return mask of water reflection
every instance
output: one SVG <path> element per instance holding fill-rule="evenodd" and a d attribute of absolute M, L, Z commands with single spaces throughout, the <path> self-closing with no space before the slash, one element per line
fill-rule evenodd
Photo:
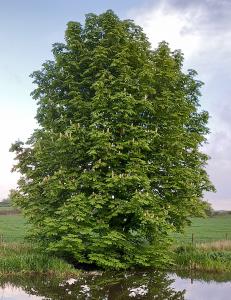
<path fill-rule="evenodd" d="M 30 297 L 22 288 L 18 288 L 10 284 L 6 284 L 7 285 L 3 285 L 5 286 L 1 288 L 0 299 L 9 300 L 13 300 L 15 299 L 20 300 L 24 300 L 30 298 L 28 299 L 35 300 L 44 299 L 44 298 L 31 295 Z"/>
<path fill-rule="evenodd" d="M 2 299 L 6 300 L 17 300 L 22 299 L 26 300 L 25 294 L 34 296 L 36 298 L 27 298 L 31 299 L 62 300 L 83 299 L 122 300 L 127 299 L 157 299 L 162 300 L 166 299 L 173 300 L 183 300 L 185 291 L 177 291 L 172 286 L 174 280 L 167 275 L 159 272 L 154 271 L 149 273 L 143 272 L 111 273 L 93 274 L 88 276 L 84 275 L 77 279 L 72 279 L 61 281 L 56 278 L 47 278 L 35 276 L 29 277 L 18 277 L 4 278 L 0 279 L 0 285 L 2 288 Z M 23 291 L 24 295 L 19 294 Z M 20 290 L 14 289 L 18 287 Z"/>
<path fill-rule="evenodd" d="M 212 300 L 223 300 L 230 299 L 231 287 L 231 274 L 229 277 L 221 275 L 194 273 L 166 274 L 155 271 L 147 272 L 99 273 L 84 274 L 77 279 L 71 278 L 67 280 L 61 280 L 57 278 L 33 276 L 27 277 L 6 277 L 0 279 L 0 299 L 5 300 L 54 300 L 91 299 L 113 300 L 136 299 L 180 300 L 203 300 L 207 299 Z"/>
<path fill-rule="evenodd" d="M 191 274 L 190 279 L 185 276 L 179 277 L 174 274 L 171 276 L 174 280 L 172 286 L 177 289 L 183 289 L 186 291 L 185 295 L 185 299 L 190 300 L 203 300 L 207 299 L 212 300 L 226 300 L 231 299 L 231 281 L 226 281 L 228 280 L 227 276 L 225 279 L 222 275 L 216 274 L 212 277 L 211 274 L 205 274 L 202 276 L 199 274 Z M 221 281 L 221 278 L 223 278 L 224 282 Z M 215 281 L 216 278 L 219 281 Z"/>

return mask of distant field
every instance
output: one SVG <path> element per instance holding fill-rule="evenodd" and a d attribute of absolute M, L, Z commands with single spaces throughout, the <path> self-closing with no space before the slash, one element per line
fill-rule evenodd
<path fill-rule="evenodd" d="M 194 218 L 192 222 L 192 226 L 187 228 L 186 229 L 184 234 L 176 234 L 174 235 L 178 243 L 187 243 L 191 242 L 193 233 L 195 243 L 212 241 L 228 239 L 231 240 L 231 215 L 221 215 L 204 219 L 200 218 Z M 19 215 L 0 215 L 0 242 L 3 236 L 3 241 L 10 242 L 18 242 L 23 241 L 25 234 L 26 226 L 25 221 L 22 215 L 18 214 Z"/>
<path fill-rule="evenodd" d="M 9 242 L 22 242 L 25 235 L 26 226 L 25 221 L 22 215 L 0 215 L 0 241 Z"/>
<path fill-rule="evenodd" d="M 11 207 L 5 206 L 1 207 L 0 205 L 0 211 L 2 211 L 11 209 Z"/>
<path fill-rule="evenodd" d="M 0 205 L 0 215 L 8 215 L 17 214 L 21 212 L 17 209 L 13 207 L 5 206 L 7 207 L 1 207 Z"/>
<path fill-rule="evenodd" d="M 228 215 L 221 215 L 205 218 L 206 219 L 200 218 L 194 218 L 190 227 L 186 228 L 185 233 L 183 234 L 176 234 L 175 236 L 176 238 L 179 243 L 187 243 L 192 241 L 192 235 L 193 233 L 194 241 L 195 243 L 202 242 L 208 242 L 212 241 L 228 239 L 231 240 L 231 215 L 227 214 Z"/>
<path fill-rule="evenodd" d="M 0 211 L 13 210 L 15 210 L 15 208 L 7 206 L 6 206 L 1 207 L 0 205 Z"/>

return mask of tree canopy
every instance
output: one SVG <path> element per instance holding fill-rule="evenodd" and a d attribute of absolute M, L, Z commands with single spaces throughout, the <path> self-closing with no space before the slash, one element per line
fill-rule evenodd
<path fill-rule="evenodd" d="M 54 60 L 45 62 L 40 71 L 33 72 L 32 76 L 37 87 L 32 94 L 38 105 L 36 118 L 39 126 L 25 144 L 19 141 L 13 144 L 11 148 L 16 154 L 17 163 L 14 168 L 22 174 L 14 199 L 32 225 L 31 236 L 48 251 L 73 259 L 79 262 L 93 264 L 106 268 L 125 268 L 133 266 L 162 266 L 168 259 L 169 232 L 181 230 L 188 222 L 190 217 L 202 213 L 204 206 L 203 191 L 214 190 L 205 169 L 208 156 L 201 151 L 201 147 L 206 140 L 208 113 L 200 109 L 199 98 L 202 83 L 195 78 L 196 71 L 182 72 L 183 56 L 179 50 L 172 52 L 166 42 L 161 42 L 156 50 L 152 50 L 147 38 L 140 27 L 130 20 L 121 20 L 110 10 L 100 15 L 87 14 L 84 26 L 77 22 L 69 22 L 65 34 L 65 43 L 57 43 L 53 45 Z"/>

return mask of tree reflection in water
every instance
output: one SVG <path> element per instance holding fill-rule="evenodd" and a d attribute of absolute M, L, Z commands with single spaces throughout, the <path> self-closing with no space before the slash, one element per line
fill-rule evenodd
<path fill-rule="evenodd" d="M 170 278 L 167 274 L 155 271 L 147 272 L 128 272 L 118 273 L 86 274 L 81 275 L 77 280 L 60 280 L 60 278 L 32 276 L 10 277 L 0 278 L 0 286 L 3 288 L 9 284 L 14 287 L 22 288 L 28 295 L 34 295 L 44 297 L 43 299 L 57 300 L 88 299 L 120 300 L 129 299 L 143 299 L 174 300 L 183 300 L 184 298 L 185 291 L 177 291 L 171 286 L 174 280 Z"/>

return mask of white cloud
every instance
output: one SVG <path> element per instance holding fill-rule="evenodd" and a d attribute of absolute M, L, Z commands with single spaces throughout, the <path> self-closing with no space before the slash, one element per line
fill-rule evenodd
<path fill-rule="evenodd" d="M 127 14 L 134 19 L 135 23 L 141 25 L 148 37 L 153 47 L 156 48 L 159 42 L 163 40 L 167 41 L 172 49 L 181 49 L 185 56 L 184 69 L 192 68 L 198 70 L 199 78 L 206 84 L 202 90 L 203 96 L 201 100 L 202 108 L 208 110 L 211 116 L 209 126 L 212 132 L 209 138 L 210 144 L 205 146 L 205 150 L 212 158 L 209 163 L 208 168 L 208 172 L 217 189 L 217 194 L 206 194 L 206 198 L 211 202 L 216 209 L 231 209 L 231 187 L 230 183 L 231 165 L 230 145 L 231 139 L 231 104 L 230 100 L 231 90 L 230 82 L 231 78 L 230 72 L 231 66 L 231 1 L 195 1 L 166 0 L 156 2 L 152 5 L 144 8 L 134 9 Z"/>
<path fill-rule="evenodd" d="M 0 200 L 8 196 L 9 189 L 16 187 L 16 183 L 19 176 L 15 173 L 11 173 L 11 170 L 14 163 L 14 153 L 9 153 L 9 149 L 12 143 L 19 139 L 22 140 L 26 140 L 30 135 L 36 123 L 34 119 L 34 110 L 31 111 L 29 106 L 26 108 L 23 104 L 23 100 L 20 106 L 20 97 L 16 107 L 13 108 L 7 105 L 8 101 L 1 101 L 0 121 L 1 135 L 0 160 L 0 186 L 1 196 Z"/>
<path fill-rule="evenodd" d="M 196 11 L 189 11 L 183 15 L 182 15 L 180 11 L 170 9 L 165 1 L 160 3 L 158 7 L 148 8 L 148 10 L 142 9 L 138 11 L 134 10 L 129 13 L 134 17 L 135 22 L 142 26 L 150 41 L 154 48 L 156 47 L 160 41 L 164 40 L 168 42 L 172 49 L 183 49 L 184 55 L 188 58 L 196 52 L 199 48 L 201 41 L 201 37 L 198 33 L 191 30 L 192 24 L 192 18 L 196 15 L 200 15 L 200 10 Z"/>

